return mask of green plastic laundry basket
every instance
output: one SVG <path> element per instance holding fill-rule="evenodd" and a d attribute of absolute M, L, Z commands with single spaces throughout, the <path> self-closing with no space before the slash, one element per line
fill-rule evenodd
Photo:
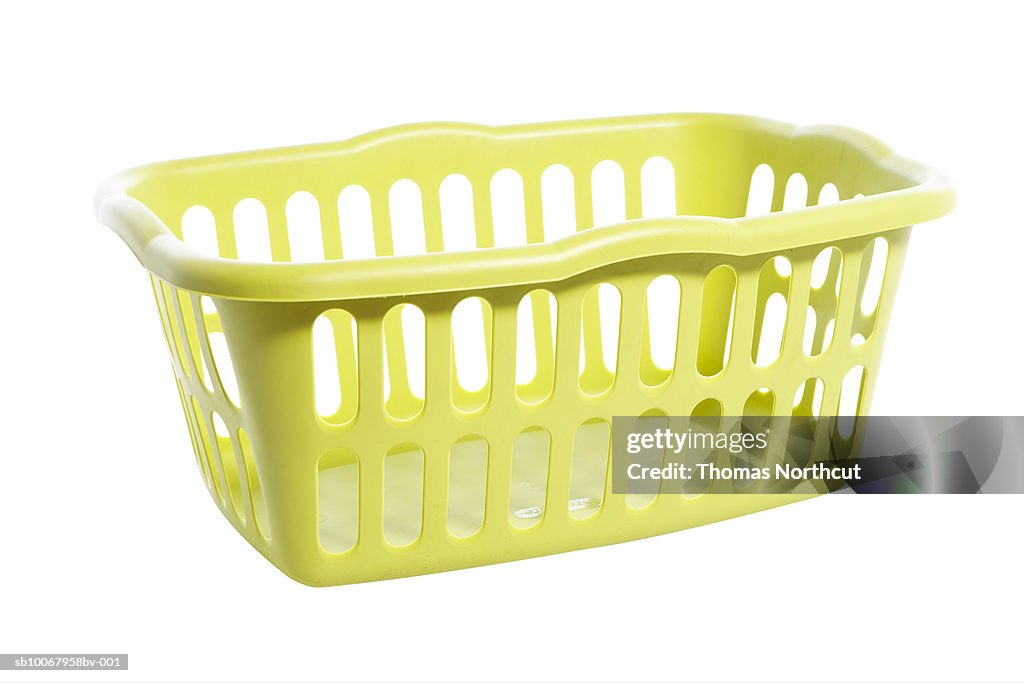
<path fill-rule="evenodd" d="M 161 163 L 124 172 L 100 187 L 96 201 L 98 218 L 119 233 L 149 272 L 199 469 L 218 507 L 247 540 L 289 576 L 312 585 L 340 584 L 449 570 L 624 541 L 699 525 L 789 502 L 807 495 L 629 495 L 612 493 L 609 460 L 612 415 L 821 416 L 867 412 L 911 225 L 940 216 L 953 208 L 953 191 L 942 178 L 860 132 L 830 126 L 802 127 L 742 116 L 682 114 L 490 128 L 463 124 L 425 124 L 394 128 L 342 142 Z"/>

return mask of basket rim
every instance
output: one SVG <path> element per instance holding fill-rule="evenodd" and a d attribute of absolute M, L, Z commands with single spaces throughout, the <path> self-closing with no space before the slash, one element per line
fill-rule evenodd
<path fill-rule="evenodd" d="M 98 219 L 117 233 L 148 271 L 178 288 L 213 297 L 257 301 L 326 301 L 441 293 L 551 283 L 617 263 L 668 254 L 712 254 L 742 256 L 773 253 L 884 232 L 938 218 L 953 209 L 956 195 L 949 181 L 937 171 L 899 155 L 878 139 L 855 129 L 833 125 L 798 126 L 765 118 L 731 114 L 663 114 L 491 127 L 466 123 L 421 123 L 391 127 L 338 142 L 294 146 L 162 162 L 129 169 L 110 178 L 97 189 L 93 205 Z M 636 219 L 589 229 L 552 241 L 511 247 L 479 248 L 467 251 L 310 262 L 251 262 L 209 255 L 180 240 L 160 218 L 129 193 L 143 179 L 196 166 L 245 165 L 257 161 L 348 153 L 403 137 L 458 133 L 507 140 L 556 133 L 611 131 L 637 127 L 674 126 L 703 122 L 737 124 L 792 138 L 808 135 L 829 137 L 860 150 L 880 168 L 905 179 L 909 187 L 827 205 L 741 218 L 700 216 Z"/>

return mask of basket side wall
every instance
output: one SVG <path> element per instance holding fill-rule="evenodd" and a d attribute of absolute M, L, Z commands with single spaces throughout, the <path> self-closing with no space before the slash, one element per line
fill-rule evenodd
<path fill-rule="evenodd" d="M 289 575 L 313 584 L 343 583 L 450 569 L 621 541 L 688 527 L 789 502 L 791 496 L 658 496 L 637 510 L 623 495 L 611 495 L 611 478 L 606 475 L 597 512 L 581 520 L 572 512 L 573 463 L 579 429 L 585 424 L 608 423 L 613 416 L 646 414 L 687 415 L 710 406 L 721 415 L 837 415 L 845 378 L 852 368 L 864 368 L 854 408 L 857 414 L 867 413 L 910 229 L 887 232 L 883 285 L 873 314 L 860 308 L 874 250 L 871 238 L 754 257 L 666 256 L 613 266 L 543 287 L 556 301 L 554 317 L 547 301 L 534 301 L 538 288 L 505 288 L 472 293 L 490 306 L 487 399 L 468 411 L 456 405 L 459 388 L 452 346 L 452 312 L 465 295 L 456 293 L 402 298 L 303 304 L 215 301 L 240 389 L 239 422 L 250 437 L 273 538 L 269 543 L 241 528 L 244 535 Z M 342 390 L 358 393 L 357 413 L 341 425 L 317 413 L 312 329 L 319 315 L 339 309 L 353 316 L 356 332 L 357 374 L 354 384 Z M 324 455 L 343 449 L 358 460 L 355 542 L 346 552 L 328 552 L 319 541 L 325 490 L 319 481 Z M 472 436 L 487 443 L 483 520 L 477 533 L 459 539 L 450 527 L 452 446 Z M 412 542 L 399 548 L 386 539 L 388 455 L 403 447 L 422 451 L 418 532 Z M 394 384 L 386 390 L 384 366 L 389 353 L 408 353 L 400 322 L 388 311 L 411 305 L 423 312 L 425 365 L 422 403 L 410 417 Z M 541 521 L 524 530 L 511 513 L 515 491 L 514 454 L 518 436 L 538 429 L 549 434 Z M 672 368 L 651 372 L 648 288 L 653 279 L 668 274 L 680 284 L 677 342 Z M 602 285 L 615 287 L 620 296 L 614 369 L 602 384 L 587 364 L 603 359 L 602 309 L 592 307 L 592 292 Z M 766 367 L 755 363 L 771 294 L 782 293 L 788 302 L 778 358 Z M 536 374 L 529 382 L 517 381 L 516 360 L 524 337 L 517 328 L 529 317 Z M 703 337 L 718 338 L 730 337 L 722 369 L 709 377 L 702 370 Z M 815 259 L 834 246 L 842 258 L 816 284 Z M 218 398 L 178 372 L 185 393 L 218 404 Z M 723 267 L 735 274 L 734 296 L 722 296 L 716 273 Z M 778 274 L 776 255 L 790 263 L 789 275 Z M 785 457 L 785 438 L 777 436 L 775 457 Z M 818 397 L 806 385 L 816 377 L 822 384 Z M 827 448 L 828 435 L 820 435 L 814 448 Z M 237 527 L 230 506 L 221 505 Z M 525 297 L 527 317 L 518 312 Z"/>

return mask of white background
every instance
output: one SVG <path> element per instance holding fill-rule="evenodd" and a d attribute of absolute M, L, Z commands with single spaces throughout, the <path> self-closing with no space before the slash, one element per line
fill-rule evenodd
<path fill-rule="evenodd" d="M 126 166 L 169 158 L 342 138 L 391 124 L 442 119 L 498 124 L 634 113 L 699 110 L 748 113 L 804 123 L 841 123 L 866 130 L 949 174 L 960 192 L 956 214 L 914 232 L 873 410 L 877 414 L 1021 414 L 1024 410 L 1021 326 L 1022 183 L 1021 18 L 1015 5 L 975 2 L 944 10 L 939 3 L 567 4 L 508 3 L 335 6 L 331 4 L 126 3 L 6 4 L 0 11 L 0 183 L 2 193 L 2 430 L 0 442 L 0 652 L 128 652 L 128 673 L 1 673 L 1 680 L 323 680 L 1018 679 L 1024 676 L 1019 650 L 1024 597 L 1023 497 L 831 497 L 648 541 L 466 571 L 333 589 L 310 589 L 290 581 L 257 555 L 219 515 L 197 475 L 146 277 L 127 249 L 90 214 L 94 187 Z"/>

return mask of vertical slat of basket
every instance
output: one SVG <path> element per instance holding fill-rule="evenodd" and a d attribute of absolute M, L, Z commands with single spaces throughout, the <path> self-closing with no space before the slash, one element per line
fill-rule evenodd
<path fill-rule="evenodd" d="M 674 369 L 669 404 L 661 407 L 671 414 L 676 411 L 686 411 L 679 414 L 687 414 L 700 399 L 695 394 L 705 385 L 697 369 L 697 355 L 699 342 L 701 313 L 703 290 L 703 283 L 706 272 L 703 268 L 698 269 L 698 261 L 680 258 L 678 262 L 681 270 L 676 273 L 681 280 L 680 306 L 681 310 Z"/>
<path fill-rule="evenodd" d="M 725 367 L 719 385 L 723 387 L 721 397 L 724 416 L 733 417 L 741 415 L 747 397 L 750 391 L 756 388 L 751 385 L 754 328 L 757 310 L 758 280 L 763 263 L 760 259 L 748 258 L 733 263 L 733 267 L 736 274 L 736 286 L 731 339 Z"/>
<path fill-rule="evenodd" d="M 573 286 L 555 288 L 558 316 L 556 332 L 555 374 L 552 401 L 554 406 L 577 407 L 579 400 L 579 359 L 581 339 L 581 315 L 583 295 L 586 289 L 578 284 Z M 573 411 L 574 418 L 559 427 L 551 423 L 552 441 L 552 455 L 546 505 L 546 519 L 550 514 L 555 521 L 553 526 L 560 528 L 571 522 L 568 510 L 576 431 L 582 421 L 592 416 L 586 413 L 581 420 L 578 412 Z M 545 526 L 551 520 L 545 519 Z"/>
<path fill-rule="evenodd" d="M 267 213 L 268 227 L 272 260 L 276 262 L 287 262 L 291 260 L 289 236 L 287 226 L 285 203 L 282 198 L 274 197 L 273 199 L 267 198 L 264 202 Z"/>
<path fill-rule="evenodd" d="M 779 359 L 777 363 L 780 368 L 784 368 L 784 372 L 777 372 L 776 376 L 793 374 L 805 364 L 806 360 L 803 349 L 803 339 L 811 293 L 810 283 L 813 262 L 818 252 L 818 247 L 805 248 L 793 253 L 791 257 L 792 273 L 787 308 L 787 317 Z"/>
<path fill-rule="evenodd" d="M 591 168 L 574 165 L 571 169 L 573 175 L 574 191 L 574 205 L 576 220 L 576 230 L 581 231 L 593 227 L 593 212 L 591 178 Z"/>
<path fill-rule="evenodd" d="M 324 250 L 325 260 L 337 260 L 342 258 L 343 254 L 341 236 L 340 217 L 338 207 L 338 190 L 330 185 L 326 185 L 314 192 L 318 204 L 321 226 L 321 238 Z"/>
<path fill-rule="evenodd" d="M 544 513 L 540 528 L 547 533 L 558 533 L 568 525 L 568 509 L 570 476 L 572 464 L 575 428 L 570 422 L 549 429 L 551 436 Z"/>
<path fill-rule="evenodd" d="M 213 494 L 211 475 L 199 441 L 195 426 L 193 424 L 193 417 L 191 413 L 190 400 L 186 395 L 181 383 L 176 378 L 176 382 L 181 403 L 193 448 L 194 454 L 204 482 L 209 491 Z"/>
<path fill-rule="evenodd" d="M 905 227 L 879 235 L 888 240 L 889 248 L 882 290 L 875 313 L 876 318 L 873 333 L 862 348 L 859 359 L 866 369 L 861 390 L 860 404 L 862 413 L 868 414 L 876 384 L 879 366 L 890 321 L 897 291 L 904 264 L 911 228 Z"/>
<path fill-rule="evenodd" d="M 858 293 L 862 275 L 861 268 L 864 251 L 870 241 L 863 239 L 857 239 L 845 243 L 840 247 L 843 254 L 843 268 L 839 292 L 839 299 L 832 343 L 826 353 L 831 354 L 845 354 L 849 349 L 854 318 L 859 307 Z"/>
<path fill-rule="evenodd" d="M 234 227 L 233 214 L 234 204 L 226 197 L 220 201 L 212 204 L 208 207 L 214 215 L 216 236 L 219 255 L 224 258 L 238 259 L 237 244 Z"/>
<path fill-rule="evenodd" d="M 646 287 L 648 280 L 646 273 L 628 273 L 615 279 L 614 284 L 620 293 L 620 325 L 617 331 L 618 337 L 615 385 L 615 392 L 618 397 L 628 398 L 635 397 L 640 380 L 640 363 L 644 323 Z"/>
<path fill-rule="evenodd" d="M 383 307 L 360 306 L 351 308 L 357 320 L 357 344 L 359 384 L 359 415 L 357 419 L 361 435 L 367 435 L 387 433 L 390 428 L 385 419 L 385 409 L 383 389 Z M 383 544 L 383 461 L 390 444 L 367 436 L 355 440 L 363 446 L 371 445 L 356 454 L 359 459 L 358 506 L 358 534 L 357 547 L 361 553 L 371 555 L 378 552 Z"/>
<path fill-rule="evenodd" d="M 429 442 L 423 444 L 425 461 L 424 465 L 423 526 L 421 543 L 429 546 L 447 541 L 448 536 L 447 521 L 449 450 L 454 440 L 449 444 L 450 430 L 444 427 L 451 421 L 451 387 L 450 382 L 452 377 L 451 306 L 446 305 L 442 308 L 436 305 L 429 308 L 425 307 L 425 402 L 423 419 L 437 428 L 425 430 Z"/>
<path fill-rule="evenodd" d="M 615 406 L 613 414 L 634 415 L 644 412 L 650 406 L 637 401 L 640 384 L 640 358 L 641 340 L 644 326 L 646 287 L 651 278 L 649 272 L 627 273 L 615 278 L 613 283 L 619 291 L 621 306 L 615 382 L 612 393 Z M 611 453 L 609 449 L 604 493 L 600 518 L 610 524 L 625 523 L 633 512 L 628 506 L 625 493 L 612 494 L 612 472 Z"/>
<path fill-rule="evenodd" d="M 424 223 L 425 241 L 425 248 L 428 253 L 440 252 L 444 250 L 444 245 L 442 223 L 442 216 L 438 183 L 421 183 L 421 200 Z"/>
<path fill-rule="evenodd" d="M 243 421 L 250 438 L 259 471 L 264 474 L 262 485 L 268 508 L 272 536 L 271 555 L 286 572 L 307 578 L 328 580 L 318 541 L 316 464 L 321 443 L 314 402 L 311 332 L 316 313 L 308 307 L 270 303 L 221 300 L 218 304 L 227 343 L 238 379 Z"/>
<path fill-rule="evenodd" d="M 516 315 L 518 299 L 510 292 L 502 292 L 489 299 L 493 309 L 494 347 L 492 370 L 492 399 L 485 424 L 491 427 L 484 435 L 489 444 L 485 513 L 483 536 L 493 539 L 507 538 L 509 531 L 509 490 L 512 443 L 514 436 L 510 432 L 518 421 L 510 418 L 520 411 L 515 402 Z"/>

